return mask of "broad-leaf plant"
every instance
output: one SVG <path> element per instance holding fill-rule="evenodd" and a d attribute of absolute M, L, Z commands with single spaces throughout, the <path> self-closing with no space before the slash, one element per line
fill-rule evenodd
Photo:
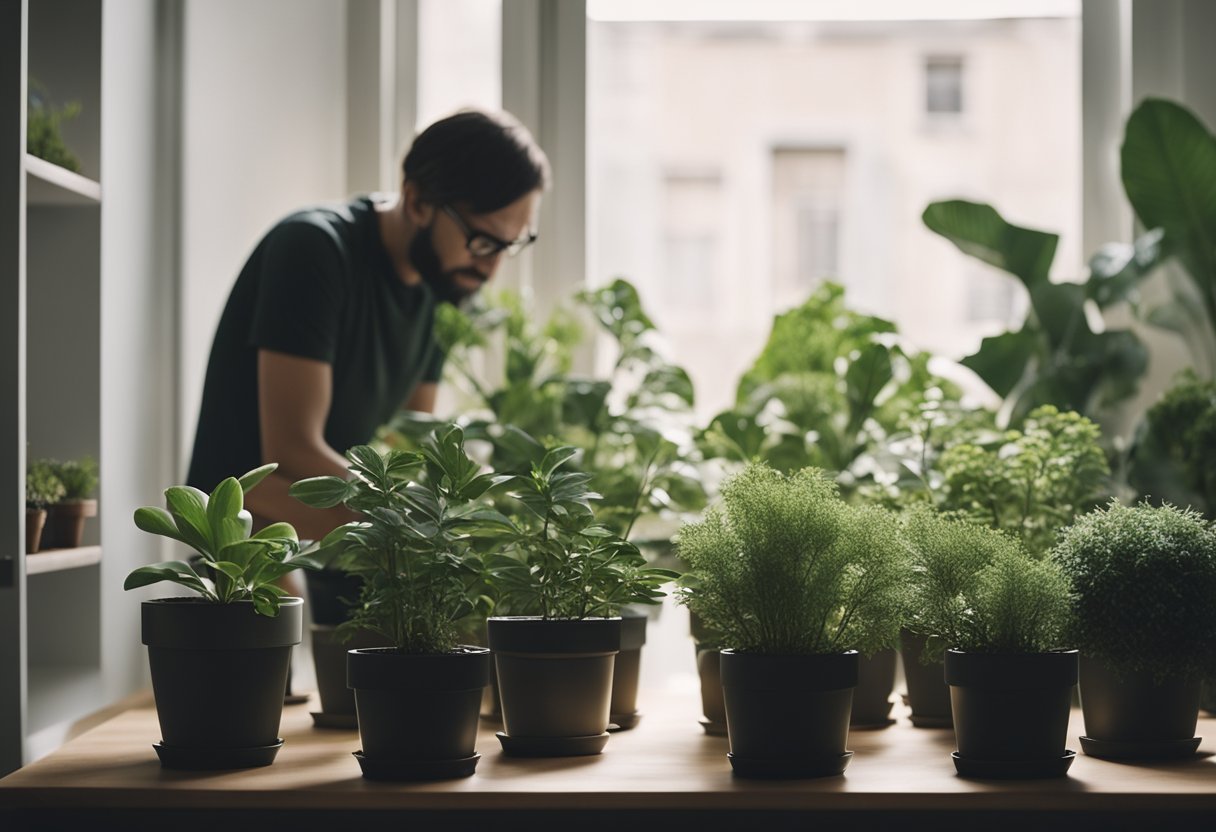
<path fill-rule="evenodd" d="M 129 590 L 165 581 L 191 589 L 212 603 L 227 604 L 239 601 L 252 601 L 256 613 L 272 617 L 277 615 L 281 598 L 289 594 L 274 582 L 298 568 L 314 568 L 319 564 L 301 553 L 296 531 L 289 523 L 274 523 L 252 534 L 252 515 L 244 507 L 244 495 L 278 467 L 272 463 L 256 468 L 239 478 L 229 477 L 220 482 L 210 495 L 190 486 L 172 486 L 165 491 L 166 508 L 144 507 L 137 509 L 133 518 L 138 529 L 183 543 L 199 554 L 196 562 L 170 561 L 137 568 L 128 575 L 123 588 Z"/>

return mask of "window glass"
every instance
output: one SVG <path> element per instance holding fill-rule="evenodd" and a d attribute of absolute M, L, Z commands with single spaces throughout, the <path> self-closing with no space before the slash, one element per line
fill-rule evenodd
<path fill-rule="evenodd" d="M 460 108 L 472 106 L 493 109 L 501 108 L 501 58 L 502 0 L 419 0 L 417 125 L 420 129 Z"/>
<path fill-rule="evenodd" d="M 841 282 L 852 308 L 893 319 L 913 346 L 957 359 L 976 349 L 984 336 L 1000 333 L 1019 312 L 1023 291 L 1012 279 L 969 258 L 923 226 L 921 214 L 934 199 L 963 198 L 990 203 L 1012 222 L 1061 234 L 1053 278 L 1081 277 L 1080 62 L 1080 0 L 1038 0 L 1028 3 L 749 0 L 711 2 L 588 0 L 587 103 L 588 280 L 600 284 L 622 275 L 637 285 L 649 312 L 667 338 L 670 356 L 691 371 L 703 420 L 731 404 L 738 379 L 762 348 L 774 315 L 802 301 L 824 279 Z"/>

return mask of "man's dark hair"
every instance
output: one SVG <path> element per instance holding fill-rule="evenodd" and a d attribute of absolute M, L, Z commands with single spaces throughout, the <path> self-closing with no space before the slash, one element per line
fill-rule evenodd
<path fill-rule="evenodd" d="M 504 112 L 465 110 L 435 122 L 418 135 L 405 157 L 403 165 L 404 178 L 416 185 L 423 200 L 434 205 L 459 203 L 468 205 L 472 213 L 483 214 L 499 210 L 534 190 L 547 187 L 550 175 L 548 160 L 527 129 L 512 116 Z"/>

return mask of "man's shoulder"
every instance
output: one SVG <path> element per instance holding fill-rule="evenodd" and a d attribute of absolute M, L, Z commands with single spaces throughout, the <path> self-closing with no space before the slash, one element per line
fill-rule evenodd
<path fill-rule="evenodd" d="M 270 241 L 288 241 L 294 244 L 333 244 L 343 251 L 358 245 L 361 239 L 360 229 L 369 219 L 369 205 L 366 198 L 358 197 L 347 202 L 317 205 L 300 209 L 283 218 L 273 226 L 266 236 Z"/>

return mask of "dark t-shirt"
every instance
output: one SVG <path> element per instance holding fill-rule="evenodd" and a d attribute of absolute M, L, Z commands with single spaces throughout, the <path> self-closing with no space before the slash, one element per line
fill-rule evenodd
<path fill-rule="evenodd" d="M 188 483 L 208 492 L 226 476 L 238 476 L 262 464 L 257 387 L 257 351 L 264 349 L 327 362 L 333 371 L 332 400 L 323 435 L 328 444 L 340 453 L 367 441 L 399 409 L 419 382 L 438 382 L 444 359 L 433 338 L 434 296 L 425 285 L 408 286 L 401 281 L 384 249 L 372 200 L 361 196 L 347 204 L 303 210 L 280 221 L 259 243 L 239 275 L 219 323 L 208 364 Z"/>

